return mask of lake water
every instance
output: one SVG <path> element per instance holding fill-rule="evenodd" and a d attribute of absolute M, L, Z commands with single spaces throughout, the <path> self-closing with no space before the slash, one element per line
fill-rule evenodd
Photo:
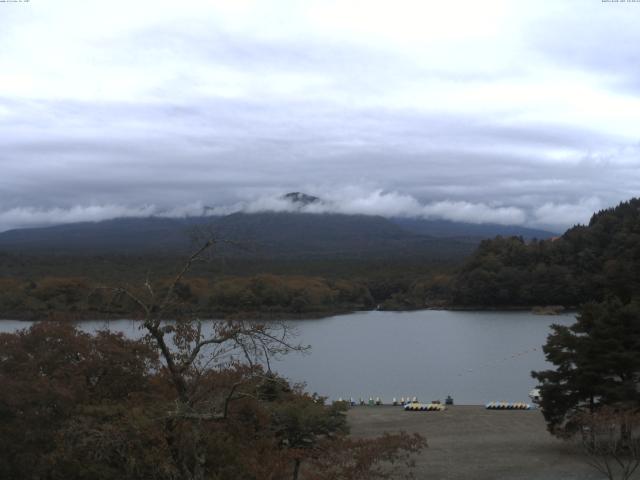
<path fill-rule="evenodd" d="M 315 320 L 290 321 L 298 330 L 300 343 L 312 345 L 310 354 L 291 354 L 272 364 L 274 369 L 293 381 L 307 381 L 307 389 L 332 398 L 366 398 L 379 396 L 387 403 L 394 397 L 417 396 L 421 401 L 442 400 L 450 394 L 458 404 L 482 404 L 493 400 L 528 401 L 527 393 L 536 385 L 530 374 L 531 370 L 549 369 L 541 349 L 553 323 L 568 325 L 575 321 L 575 315 L 541 316 L 525 312 L 482 312 L 425 310 L 409 312 L 361 312 Z M 81 329 L 89 331 L 105 328 L 122 332 L 131 337 L 141 336 L 137 322 L 129 320 L 81 322 Z M 27 327 L 30 323 L 5 320 L 0 322 L 0 331 L 8 332 Z"/>

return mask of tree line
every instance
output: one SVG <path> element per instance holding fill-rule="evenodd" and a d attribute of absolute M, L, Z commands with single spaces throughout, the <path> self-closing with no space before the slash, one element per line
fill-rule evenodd
<path fill-rule="evenodd" d="M 451 303 L 459 305 L 500 306 L 562 305 L 574 307 L 588 301 L 601 301 L 610 296 L 615 296 L 627 302 L 640 292 L 640 199 L 632 199 L 613 208 L 601 211 L 593 215 L 588 225 L 572 227 L 560 237 L 550 240 L 526 242 L 520 237 L 498 238 L 483 241 L 475 252 L 463 265 L 455 276 L 451 293 Z"/>
<path fill-rule="evenodd" d="M 430 274 L 415 275 L 411 274 L 396 275 L 379 272 L 368 277 L 327 277 L 304 275 L 278 275 L 267 273 L 244 276 L 190 276 L 183 279 L 178 287 L 178 292 L 189 305 L 193 313 L 201 317 L 218 318 L 241 317 L 268 318 L 327 316 L 336 313 L 373 309 L 398 310 L 422 308 L 426 306 L 446 305 L 451 282 L 450 274 L 435 271 Z M 0 318 L 73 320 L 132 316 L 136 308 L 130 298 L 114 298 L 110 287 L 121 284 L 116 279 L 104 281 L 90 277 L 50 276 L 37 277 L 30 276 L 26 278 L 12 277 L 0 278 Z M 124 282 L 140 292 L 144 277 L 132 276 Z M 159 279 L 159 288 L 166 287 L 171 278 L 166 276 Z"/>
<path fill-rule="evenodd" d="M 318 315 L 338 312 L 372 308 L 374 301 L 366 285 L 355 281 L 325 279 L 320 277 L 282 276 L 263 274 L 249 277 L 229 277 L 210 280 L 205 278 L 193 277 L 183 279 L 176 288 L 176 292 L 189 307 L 193 313 L 203 317 L 217 318 L 242 315 L 247 316 Z M 0 278 L 0 316 L 7 318 L 58 319 L 73 319 L 132 316 L 137 307 L 129 297 L 114 297 L 112 287 L 119 284 L 114 282 L 102 284 L 87 278 L 59 277 L 46 277 L 32 280 L 9 278 Z M 158 282 L 158 289 L 166 289 L 170 279 L 166 278 Z M 145 288 L 139 284 L 131 289 L 140 292 Z"/>

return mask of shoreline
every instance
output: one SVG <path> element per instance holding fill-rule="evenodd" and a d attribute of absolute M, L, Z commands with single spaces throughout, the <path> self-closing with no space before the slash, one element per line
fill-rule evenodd
<path fill-rule="evenodd" d="M 209 312 L 205 315 L 197 315 L 203 320 L 215 319 L 220 320 L 253 320 L 266 322 L 281 320 L 319 320 L 335 316 L 377 311 L 386 312 L 444 311 L 479 312 L 530 312 L 536 315 L 545 316 L 553 316 L 577 313 L 577 307 L 566 307 L 561 310 L 548 306 L 462 306 L 458 305 L 440 306 L 427 306 L 420 308 L 388 309 L 341 309 L 306 312 L 301 313 L 289 312 L 244 311 L 231 313 L 227 312 Z M 42 314 L 35 312 L 14 312 L 0 313 L 0 321 L 22 321 L 26 322 L 45 321 L 77 322 L 99 320 L 142 320 L 141 316 L 133 315 L 125 316 L 121 313 L 87 312 L 49 312 Z"/>

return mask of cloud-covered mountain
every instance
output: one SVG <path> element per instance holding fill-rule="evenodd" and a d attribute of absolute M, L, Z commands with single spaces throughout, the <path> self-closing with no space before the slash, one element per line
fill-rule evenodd
<path fill-rule="evenodd" d="M 336 212 L 332 204 L 320 198 L 297 192 L 270 199 L 270 209 L 255 203 L 230 214 L 218 214 L 220 209 L 205 207 L 194 210 L 192 215 L 176 215 L 174 211 L 163 216 L 151 215 L 104 220 L 95 222 L 81 222 L 45 227 L 10 230 L 0 234 L 0 251 L 31 253 L 108 253 L 131 254 L 158 253 L 184 253 L 194 246 L 194 238 L 212 234 L 223 240 L 218 249 L 223 255 L 255 257 L 351 257 L 412 255 L 444 258 L 469 253 L 478 240 L 499 235 L 516 235 L 528 238 L 546 238 L 554 234 L 546 231 L 496 224 L 475 224 L 415 217 L 386 217 L 371 214 L 349 213 L 349 209 Z M 230 242 L 239 245 L 240 249 L 231 247 Z"/>
<path fill-rule="evenodd" d="M 136 207 L 114 204 L 48 208 L 20 207 L 5 209 L 0 208 L 0 232 L 16 228 L 49 226 L 68 223 L 98 221 L 119 218 L 153 217 L 166 218 L 182 218 L 208 216 L 223 216 L 235 213 L 294 212 L 319 214 L 373 215 L 388 218 L 398 218 L 445 221 L 480 225 L 484 224 L 526 227 L 536 229 L 557 231 L 572 218 L 586 222 L 593 211 L 602 207 L 598 198 L 584 199 L 578 204 L 560 204 L 546 203 L 534 209 L 519 205 L 492 204 L 465 200 L 446 200 L 424 201 L 405 193 L 352 186 L 347 188 L 331 188 L 314 190 L 315 195 L 300 192 L 280 193 L 252 197 L 246 200 L 216 205 L 207 205 L 202 201 L 166 208 L 153 204 L 145 204 Z"/>
<path fill-rule="evenodd" d="M 123 13 L 110 2 L 59 0 L 13 7 L 2 4 L 0 66 L 0 229 L 151 214 L 170 216 L 175 204 L 193 212 L 208 206 L 246 204 L 246 211 L 269 211 L 283 191 L 302 190 L 324 198 L 332 212 L 449 219 L 460 222 L 514 224 L 562 230 L 576 223 L 586 223 L 592 211 L 617 204 L 640 189 L 640 126 L 639 11 L 637 2 L 462 0 L 447 3 L 416 0 L 373 1 L 365 3 L 318 0 L 161 2 L 137 0 Z M 352 196 L 353 185 L 367 190 Z"/>

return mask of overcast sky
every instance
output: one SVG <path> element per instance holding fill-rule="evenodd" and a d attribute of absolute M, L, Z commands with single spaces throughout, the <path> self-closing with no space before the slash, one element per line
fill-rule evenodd
<path fill-rule="evenodd" d="M 588 220 L 592 212 L 640 194 L 640 2 L 489 0 L 428 1 L 424 0 L 175 1 L 0 0 L 0 229 L 129 215 L 196 214 L 206 205 L 218 207 L 218 212 L 285 208 L 276 198 L 291 190 L 322 196 L 336 211 L 436 217 L 467 221 L 509 223 L 561 229 Z"/>

